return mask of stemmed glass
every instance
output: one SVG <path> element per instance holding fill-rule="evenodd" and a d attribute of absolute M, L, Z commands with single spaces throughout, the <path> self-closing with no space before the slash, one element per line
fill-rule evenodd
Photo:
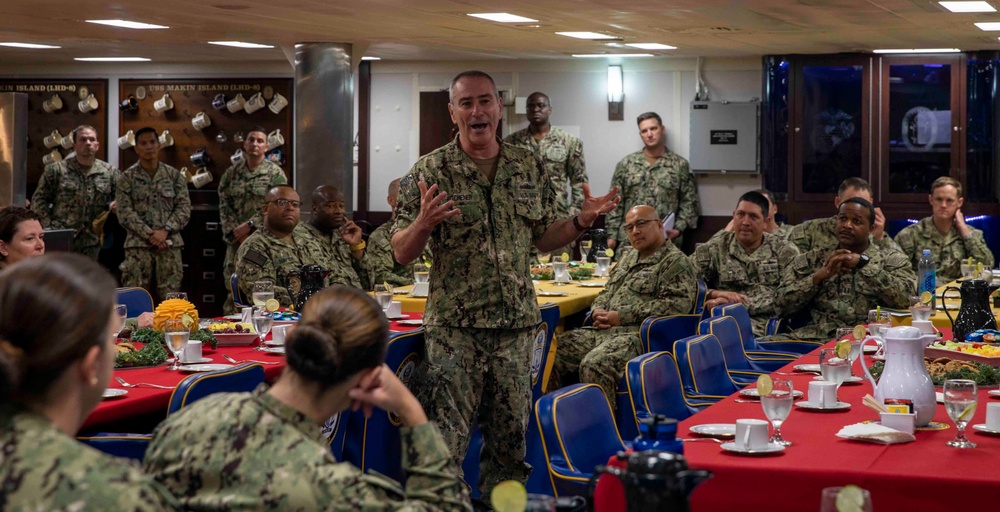
<path fill-rule="evenodd" d="M 254 306 L 264 306 L 268 300 L 274 298 L 274 286 L 272 281 L 268 280 L 261 280 L 254 283 L 252 295 L 252 301 Z"/>
<path fill-rule="evenodd" d="M 166 321 L 164 325 L 164 335 L 167 346 L 174 355 L 174 363 L 169 369 L 176 370 L 180 369 L 181 358 L 189 342 L 190 330 L 180 319 L 172 319 Z"/>
<path fill-rule="evenodd" d="M 581 240 L 579 244 L 580 244 L 581 254 L 581 263 L 587 263 L 587 257 L 590 250 L 593 244 L 593 241 L 589 239 L 585 240 Z"/>
<path fill-rule="evenodd" d="M 543 265 L 547 265 L 551 260 L 551 253 L 547 252 L 540 252 L 539 251 L 538 256 L 539 263 Z"/>
<path fill-rule="evenodd" d="M 251 315 L 252 325 L 259 337 L 260 341 L 260 345 L 263 345 L 265 338 L 268 334 L 273 324 L 273 316 L 264 306 L 254 306 Z"/>
<path fill-rule="evenodd" d="M 374 285 L 374 296 L 379 305 L 383 310 L 386 315 L 387 315 L 392 302 L 393 294 L 392 287 L 386 283 L 383 283 Z"/>
<path fill-rule="evenodd" d="M 766 395 L 759 396 L 765 415 L 771 423 L 774 429 L 774 433 L 769 441 L 775 443 L 785 446 L 790 446 L 792 442 L 782 439 L 780 431 L 780 427 L 786 419 L 791 411 L 793 399 L 793 383 L 788 379 L 773 379 L 773 386 L 771 392 Z"/>
<path fill-rule="evenodd" d="M 944 382 L 943 390 L 945 407 L 949 416 L 955 423 L 958 430 L 956 438 L 946 443 L 946 445 L 957 448 L 973 448 L 978 446 L 965 437 L 965 428 L 974 415 L 978 400 L 976 383 L 972 380 L 962 379 L 949 379 Z"/>
<path fill-rule="evenodd" d="M 116 316 L 120 321 L 118 325 L 118 329 L 116 335 L 116 339 L 118 336 L 124 328 L 124 323 L 127 317 L 127 306 L 124 304 L 116 304 L 115 308 L 115 312 Z"/>
<path fill-rule="evenodd" d="M 608 270 L 610 266 L 610 258 L 604 250 L 598 250 L 595 254 L 597 269 L 598 274 L 602 277 L 608 277 Z"/>
<path fill-rule="evenodd" d="M 821 373 L 824 381 L 835 382 L 838 390 L 841 385 L 849 375 L 849 367 L 847 359 L 838 357 L 835 348 L 825 348 L 820 350 L 820 357 L 819 357 Z"/>
<path fill-rule="evenodd" d="M 853 328 L 849 327 L 841 327 L 836 330 L 837 342 L 845 340 L 849 340 L 851 348 L 848 357 L 849 377 L 844 380 L 849 381 L 854 381 L 856 378 L 853 372 L 853 367 L 854 361 L 858 359 L 861 353 L 861 344 L 863 340 L 853 339 Z"/>

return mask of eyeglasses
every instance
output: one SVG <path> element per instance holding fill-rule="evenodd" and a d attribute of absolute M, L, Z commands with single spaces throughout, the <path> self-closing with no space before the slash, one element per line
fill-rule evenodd
<path fill-rule="evenodd" d="M 634 229 L 640 229 L 652 222 L 655 222 L 655 220 L 649 219 L 641 219 L 643 220 L 638 220 L 631 224 L 625 224 L 624 228 L 626 232 L 630 232 Z"/>
<path fill-rule="evenodd" d="M 280 198 L 267 202 L 274 204 L 280 208 L 285 208 L 290 206 L 294 209 L 301 209 L 302 201 L 293 200 L 289 200 Z"/>

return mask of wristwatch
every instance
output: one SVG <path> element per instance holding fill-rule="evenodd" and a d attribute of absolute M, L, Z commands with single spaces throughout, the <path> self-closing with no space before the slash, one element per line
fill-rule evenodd
<path fill-rule="evenodd" d="M 168 236 L 172 235 L 174 231 L 173 230 L 170 226 L 167 226 L 164 228 L 167 233 Z"/>
<path fill-rule="evenodd" d="M 247 221 L 247 224 L 249 228 L 253 229 L 255 228 L 255 224 L 253 221 L 253 219 L 251 219 Z"/>
<path fill-rule="evenodd" d="M 859 254 L 859 261 L 853 270 L 857 271 L 860 270 L 866 266 L 870 262 L 870 257 L 866 254 Z"/>

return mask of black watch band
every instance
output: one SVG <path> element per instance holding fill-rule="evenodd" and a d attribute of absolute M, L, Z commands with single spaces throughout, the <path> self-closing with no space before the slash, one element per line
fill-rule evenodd
<path fill-rule="evenodd" d="M 866 254 L 859 254 L 859 261 L 855 267 L 855 272 L 862 269 L 870 262 L 870 257 Z"/>

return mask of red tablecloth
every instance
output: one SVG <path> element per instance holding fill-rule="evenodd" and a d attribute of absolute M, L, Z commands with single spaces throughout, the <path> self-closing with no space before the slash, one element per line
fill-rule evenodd
<path fill-rule="evenodd" d="M 979 405 L 966 433 L 979 447 L 961 450 L 944 445 L 956 435 L 956 429 L 941 404 L 933 420 L 950 425 L 946 431 L 917 431 L 914 443 L 885 446 L 839 439 L 834 435 L 844 426 L 878 418 L 876 413 L 862 404 L 862 397 L 873 392 L 868 380 L 859 385 L 842 385 L 838 397 L 851 404 L 851 409 L 841 412 L 811 412 L 795 407 L 782 427 L 782 436 L 794 444 L 779 454 L 767 456 L 745 456 L 723 452 L 718 444 L 710 442 L 685 442 L 685 454 L 691 466 L 712 470 L 715 476 L 693 492 L 692 511 L 766 510 L 770 512 L 819 510 L 821 489 L 826 487 L 855 484 L 871 491 L 874 511 L 961 510 L 993 509 L 1000 501 L 1000 437 L 976 433 L 971 425 L 985 422 L 986 403 L 997 398 L 988 397 L 986 388 L 979 392 Z M 741 418 L 766 419 L 759 403 L 739 403 L 735 394 L 682 422 L 678 434 L 684 438 L 695 437 L 688 429 L 694 425 L 714 423 L 732 423 Z M 814 374 L 774 375 L 775 378 L 791 378 L 794 388 L 806 392 Z M 818 363 L 818 350 L 779 370 L 790 373 L 795 364 Z M 862 374 L 860 364 L 855 362 L 855 375 Z"/>
<path fill-rule="evenodd" d="M 84 423 L 81 431 L 92 430 L 98 427 L 102 430 L 109 431 L 114 430 L 114 423 L 159 411 L 165 412 L 173 390 L 142 386 L 127 388 L 128 394 L 120 398 L 108 399 L 101 402 L 91 413 Z M 203 355 L 214 363 L 229 364 L 221 355 L 227 355 L 241 362 L 247 360 L 272 361 L 280 363 L 273 365 L 264 365 L 266 381 L 272 382 L 280 375 L 286 365 L 284 356 L 270 354 L 253 350 L 258 343 L 256 341 L 253 346 L 236 346 L 218 347 L 215 351 L 208 347 L 203 347 Z M 153 368 L 115 370 L 114 376 L 120 377 L 131 384 L 146 383 L 174 386 L 190 374 L 168 370 L 169 365 L 164 364 Z M 406 326 L 394 321 L 389 323 L 392 334 L 414 330 L 420 326 Z M 108 387 L 120 389 L 124 388 L 113 377 Z M 422 318 L 422 313 L 406 313 L 412 318 Z"/>

